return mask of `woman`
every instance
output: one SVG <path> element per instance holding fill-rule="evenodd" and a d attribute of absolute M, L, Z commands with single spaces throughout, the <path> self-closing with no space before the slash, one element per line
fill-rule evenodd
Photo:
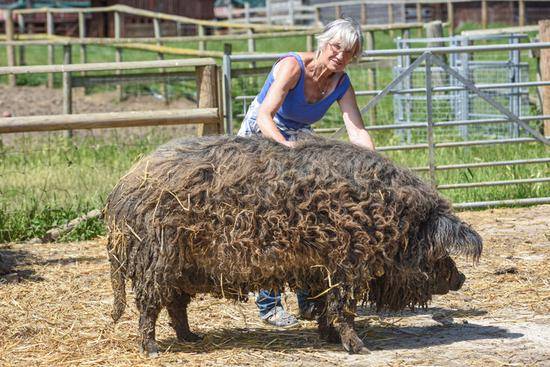
<path fill-rule="evenodd" d="M 360 56 L 362 51 L 362 37 L 360 27 L 352 18 L 337 19 L 327 25 L 321 34 L 317 35 L 318 48 L 316 52 L 290 53 L 279 59 L 273 67 L 262 89 L 251 104 L 238 133 L 241 137 L 262 134 L 290 148 L 294 147 L 301 134 L 312 134 L 311 125 L 321 119 L 333 103 L 337 100 L 343 116 L 343 120 L 351 142 L 368 149 L 375 149 L 372 140 L 365 128 L 355 97 L 355 93 L 348 76 L 344 71 L 349 63 Z M 280 293 L 262 290 L 256 301 L 260 311 L 260 316 L 265 322 L 277 326 L 291 326 L 298 322 L 295 317 L 285 311 L 282 306 Z M 304 292 L 298 292 L 298 300 L 301 316 L 311 317 L 311 311 Z"/>

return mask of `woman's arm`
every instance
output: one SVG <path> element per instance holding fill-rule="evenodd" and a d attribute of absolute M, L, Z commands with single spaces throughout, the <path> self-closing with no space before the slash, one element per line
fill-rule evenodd
<path fill-rule="evenodd" d="M 343 115 L 343 120 L 351 142 L 356 145 L 373 150 L 375 149 L 372 139 L 364 126 L 363 120 L 357 104 L 353 87 L 350 84 L 350 86 L 343 96 L 338 102 Z"/>
<path fill-rule="evenodd" d="M 300 65 L 296 59 L 292 57 L 287 57 L 279 62 L 274 69 L 274 80 L 259 108 L 257 119 L 257 123 L 263 135 L 289 147 L 293 147 L 295 143 L 286 140 L 277 127 L 273 119 L 274 115 L 280 108 L 289 91 L 296 85 L 299 79 L 301 71 Z"/>

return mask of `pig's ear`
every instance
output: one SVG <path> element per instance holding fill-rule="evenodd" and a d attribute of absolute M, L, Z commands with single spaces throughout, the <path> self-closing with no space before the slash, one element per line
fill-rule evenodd
<path fill-rule="evenodd" d="M 463 222 L 457 217 L 451 214 L 441 214 L 434 219 L 430 226 L 430 231 L 429 235 L 432 242 L 437 247 L 443 247 L 451 254 L 464 255 L 471 258 L 475 261 L 479 260 L 482 250 L 482 239 L 480 235 L 467 224 Z"/>

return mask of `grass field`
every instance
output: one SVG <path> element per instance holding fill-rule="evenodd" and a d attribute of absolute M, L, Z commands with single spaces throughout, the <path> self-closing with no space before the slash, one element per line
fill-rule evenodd
<path fill-rule="evenodd" d="M 159 128 L 145 138 L 127 136 L 123 134 L 101 138 L 79 137 L 70 142 L 57 136 L 47 135 L 42 138 L 24 137 L 0 147 L 0 242 L 19 241 L 41 236 L 49 229 L 94 209 L 102 208 L 105 199 L 114 184 L 137 159 L 173 137 Z M 455 163 L 510 160 L 540 157 L 548 157 L 548 149 L 538 144 L 517 144 L 478 147 L 438 149 L 435 162 L 439 165 Z M 478 182 L 549 176 L 549 168 L 547 164 L 527 165 L 438 172 L 438 183 Z M 451 190 L 442 192 L 454 202 L 479 201 L 518 198 L 550 196 L 550 184 L 535 184 L 491 187 L 468 190 Z M 291 38 L 279 43 L 266 40 L 257 40 L 257 49 L 261 52 L 280 52 L 305 49 L 305 38 Z M 386 152 L 388 156 L 400 164 L 412 167 L 427 166 L 427 153 L 424 149 L 398 152 Z M 92 238 L 105 231 L 100 220 L 91 220 L 84 223 L 60 240 L 64 241 Z M 257 93 L 265 76 L 234 81 L 234 95 Z M 377 109 L 378 115 L 377 124 L 393 123 L 393 106 L 391 97 L 386 97 Z M 114 61 L 114 48 L 89 47 L 89 62 Z M 400 137 L 392 132 L 373 132 L 373 138 L 378 146 L 397 145 L 401 143 Z M 44 64 L 45 47 L 27 47 L 27 64 Z M 366 85 L 366 69 L 359 67 L 352 67 L 350 73 L 355 86 Z M 18 83 L 22 85 L 37 85 L 45 83 L 46 75 L 29 75 L 18 77 Z M 340 126 L 342 120 L 334 107 L 319 126 L 324 127 Z M 125 51 L 124 60 L 156 59 L 156 54 L 137 51 Z M 184 83 L 171 88 L 174 94 L 193 97 L 194 83 Z M 388 34 L 377 33 L 376 48 L 393 48 L 393 43 Z M 377 75 L 378 84 L 381 88 L 391 81 L 392 73 L 390 69 L 379 69 Z M 246 42 L 237 42 L 232 45 L 235 52 L 246 51 Z M 207 47 L 212 50 L 223 50 L 223 43 L 214 41 Z M 5 50 L 0 48 L 0 65 L 5 62 Z M 177 46 L 195 48 L 197 44 L 172 44 Z M 73 60 L 78 60 L 78 48 L 73 48 Z M 365 106 L 367 98 L 359 98 L 359 106 Z M 128 87 L 126 92 L 131 93 L 140 87 Z M 531 73 L 535 70 L 533 60 L 529 60 Z M 56 55 L 56 60 L 61 60 L 60 48 Z M 238 114 L 240 106 L 236 105 L 234 109 Z"/>

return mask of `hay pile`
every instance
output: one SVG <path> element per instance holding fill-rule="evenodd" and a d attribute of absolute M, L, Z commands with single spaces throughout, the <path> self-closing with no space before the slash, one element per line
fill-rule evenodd
<path fill-rule="evenodd" d="M 193 329 L 206 337 L 201 343 L 178 343 L 164 311 L 157 325 L 161 357 L 155 360 L 146 359 L 138 353 L 137 317 L 131 293 L 127 301 L 131 304 L 122 320 L 115 327 L 110 318 L 112 295 L 104 240 L 77 243 L 31 246 L 22 244 L 0 245 L 0 254 L 18 258 L 17 279 L 0 277 L 0 366 L 174 366 L 183 364 L 212 366 L 229 365 L 304 365 L 308 366 L 357 365 L 389 366 L 418 365 L 457 365 L 484 366 L 517 365 L 543 365 L 550 357 L 550 349 L 541 341 L 550 331 L 550 235 L 550 205 L 529 208 L 462 213 L 461 218 L 472 223 L 485 239 L 485 254 L 476 268 L 464 260 L 458 262 L 468 278 L 462 291 L 436 298 L 430 309 L 418 313 L 376 314 L 369 312 L 357 319 L 357 330 L 372 353 L 351 356 L 341 350 L 341 346 L 324 343 L 319 340 L 314 322 L 303 322 L 299 329 L 277 330 L 260 323 L 253 303 L 239 304 L 207 297 L 193 301 L 190 306 L 190 322 Z M 297 311 L 294 295 L 288 295 L 287 304 L 293 312 Z M 500 270 L 514 267 L 515 273 L 494 274 Z"/>

